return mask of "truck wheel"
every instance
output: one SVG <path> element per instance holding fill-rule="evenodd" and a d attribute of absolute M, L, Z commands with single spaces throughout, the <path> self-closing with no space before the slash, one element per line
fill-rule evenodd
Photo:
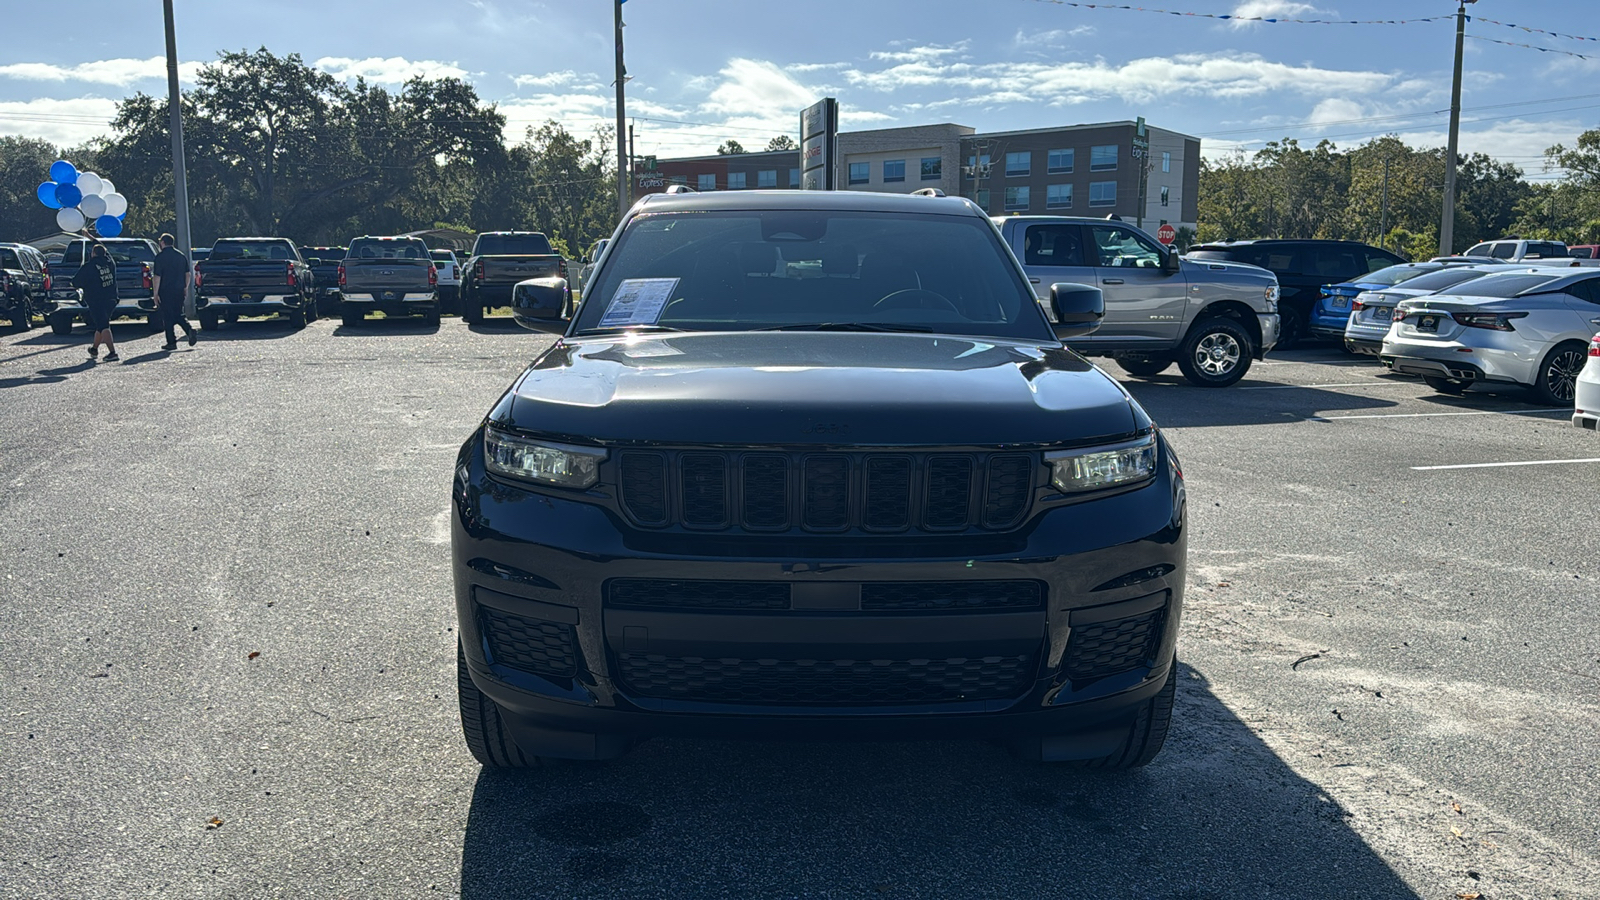
<path fill-rule="evenodd" d="M 1469 382 L 1438 376 L 1423 376 L 1423 380 L 1429 387 L 1438 392 L 1454 396 L 1459 396 L 1468 388 Z"/>
<path fill-rule="evenodd" d="M 1169 368 L 1173 361 L 1172 357 L 1159 355 L 1149 355 L 1145 356 L 1125 356 L 1116 358 L 1118 365 L 1131 375 L 1143 377 L 1153 376 L 1162 372 Z"/>
<path fill-rule="evenodd" d="M 363 313 L 358 310 L 347 309 L 342 312 L 342 324 L 346 327 L 355 327 L 360 325 L 364 319 Z"/>
<path fill-rule="evenodd" d="M 303 308 L 288 310 L 287 317 L 291 327 L 297 330 L 305 328 L 307 323 L 306 311 Z"/>
<path fill-rule="evenodd" d="M 464 296 L 460 301 L 462 319 L 469 324 L 478 324 L 482 322 L 484 317 L 483 307 L 477 301 L 475 296 Z"/>
<path fill-rule="evenodd" d="M 1170 726 L 1175 694 L 1178 665 L 1174 656 L 1168 677 L 1160 691 L 1140 708 L 1124 745 L 1115 752 L 1099 759 L 1077 762 L 1077 767 L 1121 770 L 1141 767 L 1151 762 L 1161 751 Z"/>
<path fill-rule="evenodd" d="M 197 314 L 202 330 L 209 331 L 218 331 L 220 327 L 218 313 L 212 310 L 202 309 Z"/>
<path fill-rule="evenodd" d="M 425 311 L 423 315 L 425 324 L 431 327 L 437 327 L 441 325 L 441 311 L 438 307 L 434 307 Z"/>
<path fill-rule="evenodd" d="M 533 768 L 542 765 L 541 757 L 525 755 L 506 731 L 497 705 L 481 692 L 472 681 L 462 650 L 458 641 L 458 702 L 464 735 L 469 751 L 483 766 L 497 768 Z"/>
<path fill-rule="evenodd" d="M 308 323 L 316 321 L 320 315 L 317 298 L 313 297 L 307 299 L 304 307 L 306 319 Z"/>
<path fill-rule="evenodd" d="M 1574 404 L 1577 375 L 1586 365 L 1587 345 L 1574 341 L 1557 345 L 1542 361 L 1538 370 L 1532 392 L 1539 401 L 1549 406 L 1569 406 Z"/>
<path fill-rule="evenodd" d="M 48 322 L 53 334 L 58 335 L 67 335 L 71 334 L 73 321 L 70 315 L 49 315 Z"/>
<path fill-rule="evenodd" d="M 1277 351 L 1293 349 L 1305 336 L 1309 327 L 1309 308 L 1301 308 L 1297 306 L 1280 306 L 1280 331 L 1278 340 L 1273 349 Z"/>
<path fill-rule="evenodd" d="M 1231 318 L 1213 315 L 1196 322 L 1180 345 L 1177 355 L 1177 362 L 1186 379 L 1193 385 L 1207 387 L 1222 387 L 1234 384 L 1246 374 L 1250 367 L 1252 359 L 1251 340 L 1244 328 Z"/>

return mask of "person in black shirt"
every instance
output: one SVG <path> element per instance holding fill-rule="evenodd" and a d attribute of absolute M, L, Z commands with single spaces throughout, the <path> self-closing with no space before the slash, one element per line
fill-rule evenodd
<path fill-rule="evenodd" d="M 89 257 L 72 279 L 72 285 L 82 291 L 86 318 L 93 333 L 92 343 L 88 353 L 91 359 L 97 359 L 99 344 L 104 343 L 107 347 L 106 362 L 117 362 L 120 358 L 116 351 L 110 327 L 110 320 L 118 301 L 115 264 L 103 244 L 92 242 Z"/>
<path fill-rule="evenodd" d="M 164 323 L 166 339 L 163 349 L 170 351 L 177 348 L 175 328 L 181 327 L 185 334 L 189 345 L 194 346 L 197 341 L 196 332 L 185 317 L 184 308 L 190 273 L 189 261 L 182 252 L 175 248 L 175 240 L 171 234 L 162 234 L 159 239 L 162 249 L 154 259 L 153 274 L 158 307 Z"/>

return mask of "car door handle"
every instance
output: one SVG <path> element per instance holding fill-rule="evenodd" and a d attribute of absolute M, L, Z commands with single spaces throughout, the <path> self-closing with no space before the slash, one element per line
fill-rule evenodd
<path fill-rule="evenodd" d="M 1600 318 L 1592 318 L 1588 320 L 1591 325 L 1600 326 Z"/>
<path fill-rule="evenodd" d="M 1104 284 L 1123 284 L 1125 279 L 1118 278 L 1102 278 L 1101 281 Z"/>
<path fill-rule="evenodd" d="M 1029 282 L 1033 284 L 1037 284 L 1041 283 L 1041 279 L 1037 277 L 1030 277 Z"/>

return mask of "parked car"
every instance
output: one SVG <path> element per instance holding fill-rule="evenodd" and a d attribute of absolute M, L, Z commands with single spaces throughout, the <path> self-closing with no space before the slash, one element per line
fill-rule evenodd
<path fill-rule="evenodd" d="M 342 297 L 341 306 L 343 325 L 356 326 L 372 311 L 382 311 L 386 317 L 421 316 L 428 324 L 436 325 L 440 323 L 441 307 L 437 287 L 437 271 L 429 256 L 429 249 L 420 238 L 397 236 L 361 236 L 352 241 L 339 268 L 338 279 Z"/>
<path fill-rule="evenodd" d="M 346 247 L 320 246 L 309 246 L 299 248 L 314 276 L 317 307 L 319 316 L 331 316 L 339 314 L 341 297 L 338 276 L 339 267 L 346 253 Z"/>
<path fill-rule="evenodd" d="M 1589 244 L 1591 245 L 1568 245 L 1568 253 L 1569 257 L 1577 259 L 1600 259 L 1600 245 Z"/>
<path fill-rule="evenodd" d="M 459 451 L 452 493 L 460 706 L 467 747 L 486 766 L 530 766 L 542 757 L 607 758 L 652 735 L 913 738 L 966 735 L 1010 742 L 1029 757 L 1114 768 L 1144 765 L 1159 752 L 1171 718 L 1186 557 L 1184 477 L 1164 437 L 1121 386 L 1059 340 L 1091 332 L 1104 311 L 1098 288 L 1071 283 L 1053 287 L 1054 330 L 1040 309 L 1026 275 L 986 217 L 967 199 L 849 192 L 745 191 L 646 195 L 627 213 L 595 272 L 591 295 L 570 323 L 534 317 L 566 306 L 564 278 L 543 278 L 519 288 L 518 321 L 566 333 L 515 381 Z"/>
<path fill-rule="evenodd" d="M 1277 277 L 1281 293 L 1279 302 L 1280 334 L 1276 350 L 1290 350 L 1310 334 L 1310 315 L 1324 285 L 1348 282 L 1359 276 L 1407 261 L 1383 249 L 1352 241 L 1297 239 L 1261 239 L 1195 245 L 1184 255 L 1190 259 L 1244 263 L 1267 269 Z"/>
<path fill-rule="evenodd" d="M 32 317 L 36 312 L 42 316 L 45 312 L 44 305 L 51 279 L 44 256 L 36 249 L 26 244 L 0 243 L 0 317 L 6 317 L 13 327 L 19 330 L 27 330 L 33 328 Z"/>
<path fill-rule="evenodd" d="M 1511 262 L 1518 262 L 1528 260 L 1538 260 L 1556 262 L 1571 258 L 1567 246 L 1561 241 L 1533 240 L 1510 238 L 1479 243 L 1466 250 L 1464 255 L 1471 257 L 1495 259 Z"/>
<path fill-rule="evenodd" d="M 460 270 L 459 261 L 454 251 L 450 249 L 432 249 L 429 253 L 437 272 L 437 289 L 444 309 L 455 311 L 457 307 L 460 279 Z"/>
<path fill-rule="evenodd" d="M 1447 291 L 1460 294 L 1470 294 L 1470 286 L 1465 283 L 1498 271 L 1505 271 L 1505 267 L 1497 264 L 1452 265 L 1415 277 L 1395 286 L 1360 293 L 1353 299 L 1343 338 L 1346 349 L 1353 354 L 1379 356 L 1383 340 L 1392 325 L 1394 308 L 1403 300 Z"/>
<path fill-rule="evenodd" d="M 1476 383 L 1516 384 L 1527 388 L 1544 404 L 1572 405 L 1576 379 L 1583 366 L 1590 337 L 1600 325 L 1600 270 L 1520 266 L 1469 282 L 1471 295 L 1454 293 L 1429 295 L 1400 302 L 1380 353 L 1380 360 L 1396 372 L 1422 376 L 1429 386 L 1442 393 L 1459 394 Z"/>
<path fill-rule="evenodd" d="M 1338 340 L 1342 345 L 1345 328 L 1349 321 L 1353 298 L 1364 292 L 1384 289 L 1444 267 L 1445 263 L 1413 262 L 1386 267 L 1342 283 L 1324 285 L 1309 317 L 1310 332 L 1314 336 Z"/>
<path fill-rule="evenodd" d="M 608 237 L 597 240 L 591 249 L 583 257 L 576 288 L 581 296 L 586 289 L 598 260 L 611 240 Z"/>
<path fill-rule="evenodd" d="M 567 278 L 567 263 L 553 248 L 543 232 L 485 232 L 477 237 L 461 278 L 458 303 L 462 318 L 470 323 L 481 321 L 488 309 L 510 305 L 514 286 L 525 280 L 548 277 Z M 570 285 L 567 290 L 566 306 L 571 307 Z"/>
<path fill-rule="evenodd" d="M 1575 408 L 1572 422 L 1575 426 L 1592 430 L 1600 430 L 1600 333 L 1596 333 L 1591 339 L 1587 352 L 1587 360 L 1577 379 L 1575 389 Z"/>
<path fill-rule="evenodd" d="M 1202 386 L 1227 386 L 1236 382 L 1276 343 L 1279 324 L 1276 278 L 1249 265 L 1185 260 L 1148 234 L 1128 224 L 1104 219 L 1056 216 L 1018 216 L 993 219 L 1006 243 L 1022 263 L 1042 302 L 1048 302 L 1049 285 L 1058 281 L 1091 284 L 1103 290 L 1106 316 L 1096 333 L 1068 341 L 1075 350 L 1090 355 L 1114 357 L 1132 375 L 1154 375 L 1176 362 L 1189 382 Z"/>
<path fill-rule="evenodd" d="M 209 257 L 210 251 L 210 247 L 194 248 L 191 252 L 191 263 L 197 263 L 203 261 Z"/>
<path fill-rule="evenodd" d="M 94 241 L 104 245 L 115 264 L 119 300 L 113 312 L 113 318 L 121 317 L 144 318 L 153 325 L 159 324 L 153 289 L 153 264 L 157 248 L 153 241 L 142 238 L 98 238 Z M 79 290 L 72 286 L 72 281 L 88 254 L 89 240 L 77 238 L 68 245 L 61 263 L 51 266 L 51 286 L 45 299 L 44 314 L 54 334 L 63 335 L 70 333 L 74 320 L 85 318 Z"/>
<path fill-rule="evenodd" d="M 296 243 L 286 238 L 262 237 L 221 238 L 215 242 L 207 259 L 196 265 L 196 305 L 201 327 L 207 331 L 219 329 L 221 322 L 233 323 L 243 316 L 274 316 L 287 318 L 293 328 L 302 328 L 318 317 L 315 277 Z"/>

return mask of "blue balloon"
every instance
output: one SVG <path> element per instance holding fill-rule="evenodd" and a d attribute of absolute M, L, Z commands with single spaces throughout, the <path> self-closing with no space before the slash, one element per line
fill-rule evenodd
<path fill-rule="evenodd" d="M 69 183 L 59 183 L 56 189 L 55 196 L 61 208 L 76 208 L 82 200 L 82 194 L 75 184 Z"/>
<path fill-rule="evenodd" d="M 79 173 L 72 164 L 64 160 L 59 160 L 52 164 L 49 171 L 51 180 L 60 184 L 75 184 Z"/>
<path fill-rule="evenodd" d="M 56 191 L 59 186 L 56 182 L 50 181 L 39 184 L 37 191 L 37 196 L 40 202 L 50 209 L 57 209 L 61 208 L 61 204 L 56 197 Z"/>
<path fill-rule="evenodd" d="M 115 237 L 122 232 L 122 222 L 118 217 L 105 215 L 96 219 L 94 223 L 96 231 L 103 237 Z"/>

